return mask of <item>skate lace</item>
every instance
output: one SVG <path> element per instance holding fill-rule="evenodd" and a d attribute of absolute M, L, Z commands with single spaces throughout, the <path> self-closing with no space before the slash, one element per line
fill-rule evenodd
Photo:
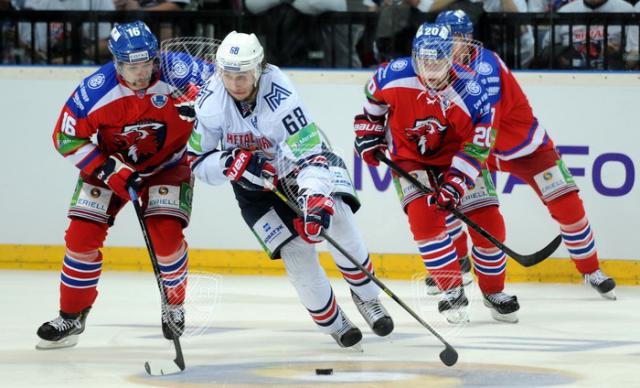
<path fill-rule="evenodd" d="M 447 290 L 444 295 L 444 299 L 451 303 L 455 301 L 461 296 L 462 292 L 461 288 L 455 288 L 453 289 Z"/>
<path fill-rule="evenodd" d="M 165 311 L 165 314 L 163 314 L 163 317 L 166 323 L 175 323 L 180 322 L 184 320 L 184 310 L 182 306 L 168 306 Z"/>
<path fill-rule="evenodd" d="M 512 297 L 509 295 L 505 293 L 501 292 L 497 293 L 491 294 L 486 295 L 486 298 L 494 304 L 500 304 L 504 302 L 509 301 Z"/>
<path fill-rule="evenodd" d="M 338 338 L 339 338 L 350 329 L 353 327 L 350 321 L 346 318 L 345 314 L 341 311 L 340 311 L 342 326 L 337 332 L 336 332 L 332 334 Z"/>
<path fill-rule="evenodd" d="M 596 271 L 590 274 L 585 275 L 585 282 L 588 283 L 592 284 L 596 286 L 607 280 L 609 278 L 600 270 L 596 270 Z"/>
<path fill-rule="evenodd" d="M 65 319 L 61 317 L 58 317 L 48 323 L 55 328 L 58 331 L 62 332 L 74 327 L 75 325 L 76 320 L 74 319 Z"/>
<path fill-rule="evenodd" d="M 386 314 L 378 300 L 379 299 L 375 299 L 370 301 L 365 301 L 357 297 L 358 304 L 363 307 L 362 308 L 367 316 L 369 322 L 373 322 L 382 317 L 386 315 Z"/>

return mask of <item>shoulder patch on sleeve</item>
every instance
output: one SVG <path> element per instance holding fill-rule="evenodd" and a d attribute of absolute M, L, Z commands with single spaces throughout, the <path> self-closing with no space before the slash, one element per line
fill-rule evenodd
<path fill-rule="evenodd" d="M 266 94 L 263 97 L 267 103 L 272 112 L 275 112 L 282 102 L 291 96 L 292 92 L 276 83 L 272 81 L 270 91 Z"/>

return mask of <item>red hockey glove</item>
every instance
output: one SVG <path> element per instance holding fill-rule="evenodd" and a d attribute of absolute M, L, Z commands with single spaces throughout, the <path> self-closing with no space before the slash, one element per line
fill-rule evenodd
<path fill-rule="evenodd" d="M 299 206 L 304 211 L 304 219 L 298 218 L 294 219 L 294 227 L 300 236 L 307 242 L 313 244 L 323 241 L 321 234 L 322 230 L 329 228 L 331 217 L 335 213 L 334 208 L 335 204 L 332 198 L 318 194 L 306 195 L 302 194 L 298 199 Z"/>
<path fill-rule="evenodd" d="M 464 178 L 458 175 L 450 173 L 445 174 L 443 183 L 439 185 L 438 189 L 427 197 L 428 204 L 434 204 L 443 209 L 450 210 L 459 206 L 462 198 L 466 192 L 467 188 Z"/>
<path fill-rule="evenodd" d="M 354 121 L 354 129 L 356 134 L 356 138 L 354 143 L 354 147 L 359 156 L 368 164 L 374 166 L 378 166 L 379 162 L 375 157 L 377 150 L 383 152 L 387 149 L 387 145 L 385 135 L 384 117 L 377 117 L 363 114 L 355 116 Z"/>
<path fill-rule="evenodd" d="M 276 170 L 274 166 L 268 162 L 266 158 L 260 154 L 240 149 L 241 148 L 235 148 L 227 151 L 223 151 L 222 159 L 225 165 L 223 172 L 227 177 L 238 184 L 246 190 L 257 191 L 268 190 L 269 188 L 265 186 L 265 179 L 269 180 L 273 186 L 277 186 L 277 179 Z"/>
<path fill-rule="evenodd" d="M 132 188 L 137 192 L 139 191 L 142 184 L 142 180 L 134 168 L 123 162 L 117 157 L 112 155 L 100 166 L 94 171 L 94 175 L 103 182 L 118 196 L 128 201 L 132 199 L 127 189 Z"/>

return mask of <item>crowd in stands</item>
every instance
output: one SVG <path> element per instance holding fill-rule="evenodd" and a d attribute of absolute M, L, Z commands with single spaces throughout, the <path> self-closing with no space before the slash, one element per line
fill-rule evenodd
<path fill-rule="evenodd" d="M 160 11 L 191 12 L 215 10 L 229 13 L 234 18 L 250 18 L 251 22 L 242 23 L 224 28 L 216 26 L 214 35 L 222 36 L 232 28 L 255 32 L 263 42 L 270 62 L 289 67 L 324 67 L 351 68 L 372 67 L 391 58 L 409 54 L 412 38 L 419 23 L 433 20 L 438 12 L 447 9 L 463 9 L 476 24 L 476 38 L 508 59 L 510 53 L 514 60 L 506 59 L 515 68 L 604 69 L 638 69 L 638 50 L 640 18 L 635 18 L 635 12 L 640 12 L 640 1 L 635 5 L 624 0 L 167 0 L 0 0 L 1 51 L 3 64 L 78 63 L 69 54 L 71 27 L 68 22 L 32 23 L 14 18 L 22 10 L 49 11 L 119 11 L 123 16 L 128 12 Z M 558 24 L 552 29 L 548 23 L 512 25 L 512 40 L 507 47 L 498 48 L 505 41 L 504 24 L 486 16 L 504 13 L 531 13 L 560 14 L 566 13 L 621 13 L 631 15 L 621 23 L 604 25 L 575 23 L 570 26 Z M 108 59 L 106 40 L 113 23 L 83 23 L 80 34 L 82 42 L 81 64 L 101 63 Z M 150 23 L 162 40 L 177 34 L 172 22 Z"/>

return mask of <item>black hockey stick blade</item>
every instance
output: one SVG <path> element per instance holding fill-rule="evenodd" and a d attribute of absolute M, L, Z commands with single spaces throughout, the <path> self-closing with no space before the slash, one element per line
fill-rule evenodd
<path fill-rule="evenodd" d="M 543 261 L 554 253 L 561 243 L 562 239 L 561 235 L 557 235 L 549 244 L 542 249 L 532 254 L 526 255 L 522 255 L 515 252 L 505 246 L 499 248 L 509 256 L 521 265 L 525 267 L 530 267 L 535 265 Z"/>
<path fill-rule="evenodd" d="M 525 267 L 529 267 L 535 265 L 549 257 L 558 247 L 562 240 L 560 234 L 542 249 L 532 254 L 526 255 L 519 254 L 508 247 L 501 242 L 483 228 L 468 218 L 465 214 L 454 208 L 450 210 L 452 214 L 463 222 L 469 227 L 473 229 L 521 265 Z M 392 169 L 397 174 L 403 177 L 424 192 L 429 193 L 433 192 L 430 188 L 421 183 L 417 178 L 401 168 L 387 157 L 383 152 L 377 151 L 375 155 L 376 159 L 382 162 Z"/>
<path fill-rule="evenodd" d="M 445 365 L 450 367 L 451 366 L 455 365 L 458 359 L 458 354 L 456 350 L 454 348 L 447 344 L 445 348 L 440 354 L 439 356 L 441 360 Z"/>

